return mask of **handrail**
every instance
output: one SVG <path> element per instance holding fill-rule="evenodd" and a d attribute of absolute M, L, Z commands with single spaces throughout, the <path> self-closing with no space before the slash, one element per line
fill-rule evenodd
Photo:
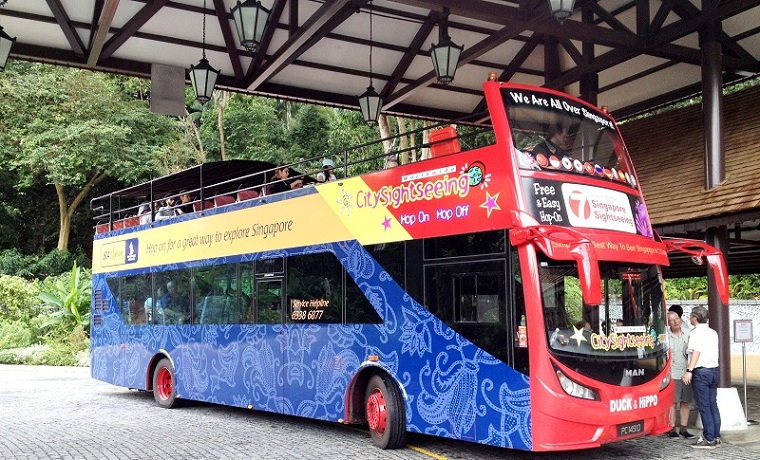
<path fill-rule="evenodd" d="M 462 144 L 465 150 L 477 147 L 474 145 L 480 138 L 475 137 L 484 132 L 493 131 L 491 127 L 483 126 L 477 127 L 469 118 L 426 126 L 385 138 L 377 139 L 314 157 L 300 160 L 286 164 L 278 164 L 257 162 L 263 167 L 252 172 L 250 168 L 236 176 L 217 177 L 214 181 L 204 168 L 205 163 L 180 172 L 157 178 L 91 199 L 90 209 L 95 211 L 96 233 L 115 230 L 123 227 L 128 218 L 138 215 L 141 206 L 145 203 L 153 203 L 171 196 L 177 197 L 184 192 L 189 192 L 194 198 L 193 204 L 199 202 L 202 209 L 206 209 L 206 201 L 213 202 L 215 197 L 243 190 L 254 190 L 263 196 L 267 187 L 273 183 L 302 178 L 305 184 L 315 182 L 314 178 L 322 169 L 322 160 L 327 157 L 335 160 L 335 172 L 342 171 L 345 178 L 355 174 L 380 170 L 389 166 L 387 160 L 390 155 L 399 155 L 405 152 L 424 149 L 456 139 L 476 139 Z M 398 142 L 394 143 L 394 148 L 388 152 L 382 149 L 378 152 L 376 146 L 382 146 L 383 142 L 393 139 L 399 139 L 403 136 L 418 136 L 422 132 L 435 129 L 459 121 L 468 126 L 468 132 L 461 132 L 452 137 L 436 141 L 412 143 L 409 147 L 397 148 Z M 198 180 L 184 180 L 185 185 L 168 191 L 163 185 L 173 184 L 175 177 L 182 177 L 181 173 L 188 173 L 184 178 L 189 178 L 198 173 Z M 275 170 L 284 167 L 291 168 L 291 175 L 286 179 L 273 180 L 272 176 Z M 151 204 L 151 222 L 155 222 L 155 215 Z M 375 147 L 370 151 L 364 151 L 368 147 Z M 154 190 L 154 185 L 162 184 Z"/>

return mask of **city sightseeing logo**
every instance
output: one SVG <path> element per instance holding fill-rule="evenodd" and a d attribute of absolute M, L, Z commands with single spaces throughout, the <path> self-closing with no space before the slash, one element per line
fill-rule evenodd
<path fill-rule="evenodd" d="M 471 176 L 467 173 L 456 175 L 456 166 L 451 166 L 440 168 L 402 176 L 400 185 L 386 185 L 377 190 L 359 190 L 356 195 L 356 208 L 369 208 L 386 207 L 396 209 L 404 205 L 421 201 L 431 201 L 453 196 L 464 198 L 468 195 L 471 187 Z M 476 183 L 482 183 L 482 176 L 476 178 Z"/>

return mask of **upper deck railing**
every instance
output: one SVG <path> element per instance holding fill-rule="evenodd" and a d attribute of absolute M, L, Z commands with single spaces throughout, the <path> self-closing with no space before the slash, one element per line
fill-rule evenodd
<path fill-rule="evenodd" d="M 334 164 L 333 172 L 339 179 L 394 167 L 411 162 L 453 154 L 494 143 L 492 127 L 475 125 L 473 121 L 483 119 L 485 114 L 481 113 L 453 123 L 435 124 L 381 139 L 371 141 L 338 151 L 299 161 L 277 165 L 272 163 L 252 160 L 233 160 L 206 163 L 95 198 L 91 202 L 91 208 L 95 213 L 95 233 L 99 234 L 128 227 L 151 224 L 163 219 L 158 213 L 159 203 L 174 197 L 175 205 L 164 207 L 173 213 L 181 206 L 191 206 L 194 213 L 239 202 L 269 196 L 277 183 L 300 179 L 305 187 L 318 184 L 317 177 L 323 170 L 323 159 L 331 159 Z M 273 179 L 275 170 L 288 167 L 291 173 L 287 179 Z M 416 140 L 409 147 L 401 147 L 403 137 Z M 180 203 L 180 195 L 189 194 L 192 198 L 188 203 Z"/>

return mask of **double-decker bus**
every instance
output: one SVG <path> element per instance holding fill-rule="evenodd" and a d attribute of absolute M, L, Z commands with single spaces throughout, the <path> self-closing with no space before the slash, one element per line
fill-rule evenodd
<path fill-rule="evenodd" d="M 306 162 L 292 167 L 289 181 L 299 177 L 306 186 L 271 194 L 275 165 L 254 161 L 211 162 L 95 199 L 91 205 L 100 212 L 93 244 L 92 377 L 121 386 L 153 392 L 157 405 L 170 408 L 195 400 L 348 424 L 367 424 L 373 443 L 382 448 L 401 447 L 408 431 L 532 451 L 580 449 L 667 431 L 672 399 L 661 266 L 669 264 L 668 252 L 677 250 L 710 264 L 723 303 L 728 303 L 726 266 L 720 251 L 699 241 L 665 240 L 653 233 L 637 177 L 614 120 L 607 113 L 576 98 L 546 89 L 490 81 L 483 83 L 492 133 L 469 127 L 437 130 L 430 158 L 358 175 L 349 175 L 354 151 L 343 157 L 336 181 L 316 184 Z M 186 213 L 166 216 L 159 202 L 168 195 L 186 195 Z M 136 216 L 143 200 L 148 213 Z"/>

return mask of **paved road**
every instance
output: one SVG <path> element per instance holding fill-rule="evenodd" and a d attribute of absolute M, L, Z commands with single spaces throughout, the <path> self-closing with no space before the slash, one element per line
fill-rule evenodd
<path fill-rule="evenodd" d="M 154 406 L 151 394 L 135 392 L 91 379 L 88 368 L 67 368 L 0 365 L 0 459 L 36 460 L 41 459 L 64 460 L 74 459 L 137 460 L 157 459 L 166 460 L 257 459 L 268 460 L 293 459 L 353 459 L 360 460 L 387 459 L 442 460 L 449 459 L 582 460 L 607 459 L 611 457 L 678 459 L 722 458 L 732 460 L 756 460 L 760 450 L 760 427 L 752 427 L 740 436 L 724 434 L 724 446 L 718 451 L 701 451 L 688 448 L 686 441 L 661 437 L 632 440 L 589 451 L 538 455 L 533 453 L 517 452 L 423 436 L 410 436 L 408 447 L 394 451 L 383 451 L 373 447 L 366 432 L 346 426 L 206 404 L 196 404 L 181 409 L 165 410 Z M 749 419 L 760 419 L 760 387 L 749 387 Z"/>

